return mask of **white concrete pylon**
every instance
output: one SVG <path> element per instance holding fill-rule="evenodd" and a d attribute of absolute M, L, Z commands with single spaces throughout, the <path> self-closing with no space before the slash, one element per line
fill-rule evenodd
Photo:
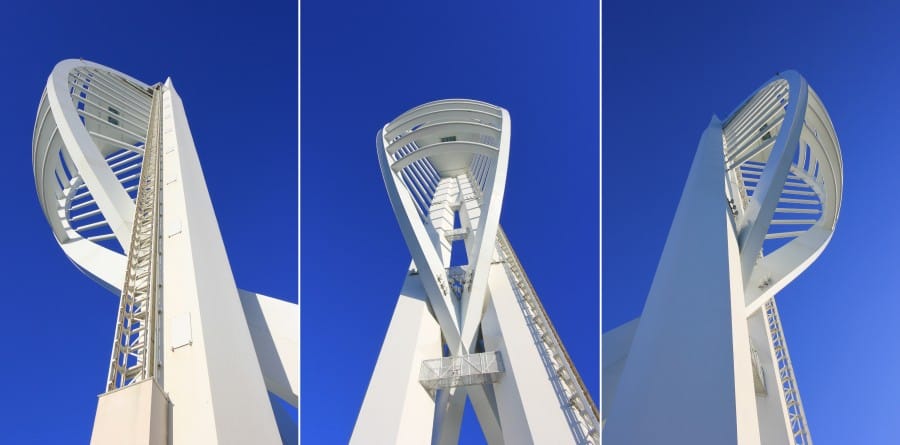
<path fill-rule="evenodd" d="M 507 110 L 479 101 L 453 99 L 433 102 L 414 108 L 395 119 L 376 134 L 377 153 L 388 195 L 413 259 L 381 351 L 350 442 L 355 444 L 406 443 L 457 443 L 465 400 L 470 398 L 488 443 L 596 443 L 599 437 L 596 410 L 499 224 L 510 146 L 510 118 Z"/>
<path fill-rule="evenodd" d="M 125 438 L 144 443 L 205 443 L 219 441 L 278 443 L 280 439 L 267 391 L 297 406 L 299 382 L 299 314 L 296 305 L 236 288 L 183 107 L 171 81 L 151 86 L 105 66 L 81 60 L 60 61 L 51 74 L 38 111 L 33 140 L 33 165 L 39 200 L 59 245 L 80 270 L 121 298 L 119 321 L 107 393 L 100 398 L 93 443 L 124 443 Z M 121 411 L 131 403 L 143 404 L 139 414 Z"/>
<path fill-rule="evenodd" d="M 781 72 L 748 98 L 723 123 L 714 118 L 702 136 L 641 317 L 603 335 L 604 443 L 669 443 L 812 444 L 773 296 L 801 273 L 821 254 L 833 234 L 840 208 L 842 189 L 842 164 L 839 144 L 831 121 L 820 99 L 796 71 Z"/>

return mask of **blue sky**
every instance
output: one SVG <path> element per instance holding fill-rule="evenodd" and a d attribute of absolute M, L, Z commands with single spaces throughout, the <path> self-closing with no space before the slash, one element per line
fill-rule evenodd
<path fill-rule="evenodd" d="M 6 79 L 0 126 L 5 142 L 4 175 L 0 177 L 6 200 L 0 225 L 6 235 L 0 266 L 5 290 L 0 340 L 4 353 L 5 411 L 0 417 L 5 443 L 88 443 L 98 394 L 103 390 L 109 364 L 118 299 L 77 271 L 58 247 L 39 207 L 31 167 L 31 142 L 34 119 L 47 76 L 58 60 L 82 57 L 117 69 L 151 84 L 170 76 L 182 96 L 236 281 L 239 286 L 296 303 L 297 297 L 297 8 L 292 2 L 254 2 L 248 6 L 220 2 L 191 6 L 176 1 L 137 6 L 121 2 L 102 2 L 92 5 L 63 2 L 11 2 L 0 16 L 0 48 Z"/>
<path fill-rule="evenodd" d="M 483 100 L 506 108 L 511 112 L 512 134 L 508 177 L 501 222 L 576 365 L 597 400 L 599 387 L 598 314 L 598 13 L 596 1 L 573 2 L 569 8 L 549 8 L 541 2 L 362 2 L 352 7 L 337 2 L 307 1 L 302 5 L 302 93 L 301 226 L 302 362 L 301 435 L 305 443 L 342 443 L 349 439 L 411 258 L 385 193 L 374 146 L 376 132 L 387 122 L 411 107 L 436 99 L 460 97 Z M 475 417 L 464 417 L 461 444 L 483 441 Z"/>
<path fill-rule="evenodd" d="M 818 261 L 776 297 L 812 436 L 817 444 L 894 443 L 900 441 L 896 402 L 900 392 L 899 326 L 894 320 L 900 308 L 898 273 L 900 242 L 894 227 L 900 213 L 891 196 L 900 186 L 895 167 L 900 160 L 897 105 L 900 101 L 900 61 L 899 9 L 894 3 L 856 2 L 766 2 L 739 6 L 726 2 L 628 2 L 619 0 L 603 2 L 603 170 L 603 285 L 602 330 L 607 331 L 639 315 L 653 276 L 699 138 L 713 112 L 723 118 L 777 71 L 793 68 L 803 74 L 822 99 L 832 119 L 842 150 L 844 165 L 843 204 L 834 237 Z"/>

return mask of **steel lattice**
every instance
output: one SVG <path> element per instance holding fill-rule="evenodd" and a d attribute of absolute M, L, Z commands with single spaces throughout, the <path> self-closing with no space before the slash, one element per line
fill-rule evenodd
<path fill-rule="evenodd" d="M 772 347 L 775 353 L 776 363 L 781 390 L 788 415 L 792 438 L 792 444 L 799 445 L 811 445 L 812 443 L 803 408 L 796 379 L 794 373 L 784 336 L 777 308 L 773 298 L 765 304 L 765 313 Z"/>
<path fill-rule="evenodd" d="M 154 93 L 135 209 L 132 235 L 128 256 L 125 282 L 121 295 L 107 391 L 113 390 L 154 377 L 157 358 L 155 353 L 157 332 L 158 283 L 160 211 L 162 160 L 160 155 L 161 135 L 161 92 L 158 85 Z"/>

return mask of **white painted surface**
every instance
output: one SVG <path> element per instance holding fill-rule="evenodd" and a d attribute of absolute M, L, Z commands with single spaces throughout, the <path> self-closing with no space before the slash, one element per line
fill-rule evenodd
<path fill-rule="evenodd" d="M 408 275 L 405 281 L 394 312 L 350 440 L 353 445 L 374 444 L 429 444 L 432 440 L 432 420 L 435 408 L 435 402 L 425 389 L 417 382 L 422 360 L 441 356 L 441 335 L 439 326 L 429 311 L 427 300 L 419 275 Z"/>
<path fill-rule="evenodd" d="M 493 385 L 504 441 L 511 444 L 560 444 L 575 443 L 564 411 L 560 408 L 563 403 L 559 398 L 548 375 L 553 370 L 548 370 L 538 349 L 517 301 L 511 283 L 502 264 L 492 265 L 489 281 L 490 303 L 483 320 L 482 326 L 486 350 L 500 350 L 507 370 L 499 382 Z"/>
<path fill-rule="evenodd" d="M 154 380 L 147 380 L 110 393 L 102 394 L 99 398 L 91 439 L 91 445 L 168 445 L 167 419 L 168 413 L 168 403 L 162 390 Z"/>
<path fill-rule="evenodd" d="M 731 303 L 729 296 L 732 288 L 730 268 L 729 231 L 722 180 L 725 174 L 720 120 L 713 118 L 701 139 L 638 327 L 614 398 L 613 409 L 607 416 L 603 437 L 606 444 L 735 443 L 738 436 Z"/>
<path fill-rule="evenodd" d="M 761 442 L 767 444 L 790 443 L 789 429 L 783 406 L 784 402 L 780 392 L 780 383 L 772 352 L 764 315 L 761 311 L 757 311 L 747 319 L 748 330 L 750 339 L 757 349 L 759 362 L 764 370 L 767 394 L 763 395 L 755 394 Z"/>
<path fill-rule="evenodd" d="M 61 136 L 66 147 L 77 147 L 78 149 L 69 150 L 68 154 L 83 180 L 87 185 L 122 247 L 129 245 L 134 205 L 106 163 L 100 150 L 89 135 L 69 97 L 68 75 L 71 70 L 80 66 L 87 66 L 108 70 L 109 68 L 81 60 L 70 59 L 59 63 L 54 67 L 47 84 L 47 96 Z M 142 82 L 129 78 L 139 85 L 145 86 Z M 116 72 L 119 76 L 128 77 L 123 74 Z"/>
<path fill-rule="evenodd" d="M 822 102 L 799 73 L 788 71 L 779 74 L 752 95 L 722 125 L 715 117 L 701 139 L 639 325 L 634 320 L 604 335 L 604 437 L 607 443 L 736 443 L 745 444 L 812 443 L 780 324 L 769 321 L 769 307 L 777 320 L 774 296 L 819 257 L 832 236 L 841 204 L 842 162 L 835 131 Z M 767 390 L 766 394 L 756 394 L 750 350 L 751 342 L 757 351 Z M 783 244 L 766 246 L 766 240 L 784 240 Z M 773 338 L 778 338 L 777 354 Z"/>
<path fill-rule="evenodd" d="M 162 328 L 168 344 L 160 382 L 174 400 L 171 443 L 248 443 L 277 443 L 278 438 L 266 389 L 296 406 L 299 392 L 299 317 L 298 306 L 235 287 L 181 101 L 168 82 L 164 115 L 164 151 L 166 159 L 166 262 L 168 273 L 163 283 L 168 330 Z M 117 296 L 121 292 L 126 256 L 81 235 L 75 225 L 72 200 L 88 192 L 102 223 L 109 224 L 109 237 L 128 247 L 134 204 L 114 175 L 113 165 L 142 153 L 142 148 L 131 145 L 144 140 L 134 132 L 147 122 L 150 99 L 134 88 L 147 88 L 146 84 L 105 66 L 74 59 L 61 62 L 53 70 L 39 108 L 33 143 L 33 164 L 36 186 L 44 213 L 61 248 L 80 270 Z M 83 101 L 94 107 L 98 118 L 82 124 L 75 102 Z M 99 98 L 104 96 L 116 103 L 118 124 L 103 122 L 105 104 Z M 78 96 L 80 83 L 87 82 L 87 73 L 95 73 L 85 98 Z M 125 170 L 136 177 L 140 171 L 133 166 Z M 125 147 L 129 152 L 112 155 Z M 73 72 L 83 76 L 73 81 Z"/>
<path fill-rule="evenodd" d="M 185 313 L 176 314 L 167 319 L 168 330 L 169 336 L 168 346 L 174 350 L 184 346 L 192 345 L 192 336 L 190 312 Z"/>
<path fill-rule="evenodd" d="M 164 238 L 163 300 L 166 313 L 190 313 L 192 344 L 174 349 L 166 344 L 163 370 L 164 386 L 172 404 L 171 435 L 173 443 L 212 443 L 257 444 L 280 443 L 280 438 L 257 360 L 250 359 L 256 355 L 207 189 L 181 100 L 172 86 L 171 81 L 167 81 L 163 95 L 163 147 L 175 149 L 164 154 L 164 171 L 175 172 L 181 180 L 164 185 L 165 206 L 164 225 L 179 220 L 182 230 L 178 234 Z"/>
<path fill-rule="evenodd" d="M 240 298 L 267 390 L 297 408 L 299 397 L 300 353 L 299 335 L 300 329 L 299 311 L 297 305 L 260 294 L 239 289 Z"/>
<path fill-rule="evenodd" d="M 601 410 L 604 420 L 612 408 L 613 398 L 626 362 L 633 338 L 640 320 L 639 317 L 602 335 L 602 362 Z"/>
<path fill-rule="evenodd" d="M 510 148 L 511 120 L 508 111 L 482 102 L 460 99 L 431 102 L 410 110 L 388 124 L 376 135 L 376 146 L 385 186 L 413 262 L 410 271 L 417 284 L 418 312 L 401 318 L 412 278 L 408 277 L 381 352 L 351 439 L 355 443 L 415 443 L 456 444 L 465 401 L 470 399 L 488 443 L 573 443 L 580 437 L 592 436 L 585 443 L 595 443 L 599 426 L 592 404 L 539 303 L 499 225 Z M 455 357 L 481 352 L 480 338 L 485 352 L 501 350 L 505 371 L 498 383 L 444 387 L 435 394 L 437 400 L 416 398 L 424 392 L 417 376 L 423 360 L 440 358 L 442 342 L 447 353 Z M 453 249 L 465 249 L 466 264 L 452 264 Z M 416 356 L 421 341 L 432 346 L 431 356 Z M 519 294 L 528 295 L 530 310 L 520 306 Z M 433 331 L 421 330 L 422 319 L 430 321 Z M 407 441 L 395 442 L 404 434 L 416 434 Z M 540 318 L 542 328 L 535 328 L 531 317 Z"/>

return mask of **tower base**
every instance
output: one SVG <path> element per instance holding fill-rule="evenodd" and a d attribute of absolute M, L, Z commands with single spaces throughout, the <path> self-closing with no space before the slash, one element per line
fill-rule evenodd
<path fill-rule="evenodd" d="M 153 379 L 125 387 L 119 390 L 103 394 L 99 397 L 97 410 L 90 445 L 167 445 L 168 433 L 167 427 L 169 404 L 163 391 Z"/>

